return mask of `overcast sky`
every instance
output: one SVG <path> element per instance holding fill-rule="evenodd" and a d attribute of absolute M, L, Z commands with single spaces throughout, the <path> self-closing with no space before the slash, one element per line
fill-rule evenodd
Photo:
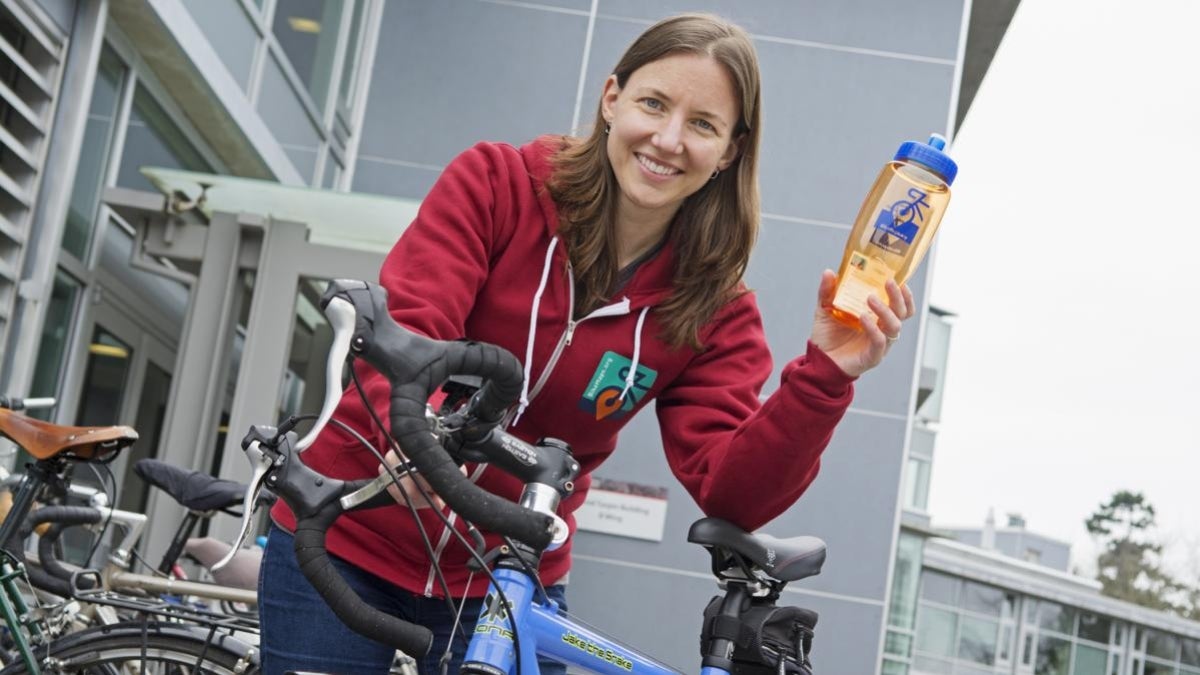
<path fill-rule="evenodd" d="M 1023 0 L 952 149 L 960 168 L 934 260 L 931 302 L 955 313 L 942 422 L 936 445 L 930 501 L 935 525 L 980 525 L 992 506 L 1001 525 L 1010 510 L 1025 515 L 1030 530 L 1074 542 L 1077 564 L 1092 554 L 1082 520 L 1117 489 L 1142 490 L 1158 511 L 1161 537 L 1175 543 L 1177 559 L 1200 558 L 1181 549 L 1200 545 L 1200 225 L 1200 0 Z"/>

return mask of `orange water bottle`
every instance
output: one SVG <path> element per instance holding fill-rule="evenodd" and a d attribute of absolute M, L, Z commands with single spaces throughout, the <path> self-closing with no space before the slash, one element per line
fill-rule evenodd
<path fill-rule="evenodd" d="M 909 141 L 902 144 L 892 160 L 885 165 L 863 203 L 847 242 L 838 275 L 838 285 L 829 311 L 840 322 L 856 328 L 860 327 L 859 316 L 869 312 L 867 299 L 872 293 L 888 304 L 885 282 L 891 278 L 899 285 L 908 280 L 927 252 L 950 198 L 950 186 L 957 173 L 957 165 L 944 151 L 946 140 L 935 133 L 927 142 Z"/>

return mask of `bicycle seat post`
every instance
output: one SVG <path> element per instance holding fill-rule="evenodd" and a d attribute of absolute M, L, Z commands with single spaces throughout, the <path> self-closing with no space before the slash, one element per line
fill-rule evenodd
<path fill-rule="evenodd" d="M 13 502 L 5 519 L 0 527 L 0 547 L 7 547 L 10 541 L 16 534 L 32 508 L 36 496 L 40 489 L 54 472 L 50 469 L 43 466 L 43 460 L 29 464 L 13 497 Z"/>
<path fill-rule="evenodd" d="M 746 583 L 729 580 L 726 584 L 726 592 L 718 614 L 713 619 L 712 636 L 704 651 L 702 663 L 704 667 L 717 668 L 731 672 L 735 669 L 731 657 L 734 645 L 740 631 L 740 624 L 738 620 L 751 593 Z"/>

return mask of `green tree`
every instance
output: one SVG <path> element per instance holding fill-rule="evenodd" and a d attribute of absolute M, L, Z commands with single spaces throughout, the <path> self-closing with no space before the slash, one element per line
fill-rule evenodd
<path fill-rule="evenodd" d="M 1161 566 L 1162 546 L 1152 538 L 1152 531 L 1155 526 L 1155 510 L 1142 493 L 1120 490 L 1100 506 L 1085 522 L 1088 532 L 1102 545 L 1097 560 L 1097 579 L 1102 583 L 1102 594 L 1153 609 L 1185 615 L 1191 612 L 1187 597 L 1193 589 L 1180 584 Z"/>

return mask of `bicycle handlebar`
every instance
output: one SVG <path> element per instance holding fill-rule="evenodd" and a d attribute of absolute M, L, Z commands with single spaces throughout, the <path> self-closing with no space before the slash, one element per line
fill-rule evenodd
<path fill-rule="evenodd" d="M 426 413 L 428 399 L 450 376 L 479 376 L 485 382 L 469 403 L 466 418 L 474 438 L 489 437 L 519 397 L 523 380 L 522 366 L 513 355 L 498 346 L 480 343 L 440 341 L 420 336 L 398 325 L 388 312 L 386 291 L 381 286 L 360 281 L 332 280 L 320 303 L 336 333 L 330 359 L 345 359 L 334 352 L 340 343 L 385 376 L 391 384 L 389 423 L 391 435 L 437 495 L 465 519 L 482 528 L 507 535 L 540 550 L 550 545 L 555 533 L 555 518 L 526 508 L 484 490 L 465 477 L 431 429 Z M 324 409 L 317 423 L 301 443 L 291 431 L 281 435 L 273 429 L 253 428 L 242 444 L 255 467 L 254 488 L 265 482 L 289 505 L 296 517 L 295 548 L 301 571 L 342 621 L 359 633 L 415 656 L 427 653 L 432 642 L 431 631 L 372 608 L 354 592 L 335 569 L 326 549 L 326 531 L 343 512 L 395 504 L 378 479 L 344 481 L 326 477 L 307 467 L 298 457 L 328 419 Z M 568 484 L 580 467 L 572 461 L 567 473 L 555 477 Z"/>
<path fill-rule="evenodd" d="M 54 547 L 66 527 L 98 523 L 101 519 L 101 512 L 94 507 L 57 505 L 39 508 L 28 516 L 7 547 L 8 551 L 22 563 L 26 562 L 23 540 L 39 526 L 48 523 L 52 524 L 39 538 L 37 553 L 39 565 L 25 565 L 29 581 L 33 586 L 62 597 L 73 597 L 72 582 L 73 572 L 64 567 L 54 554 Z M 95 587 L 95 581 L 90 578 L 80 577 L 80 588 L 89 589 Z"/>
<path fill-rule="evenodd" d="M 338 299 L 351 304 L 355 311 L 355 330 L 350 349 L 391 381 L 390 418 L 391 434 L 431 487 L 460 516 L 487 530 L 503 533 L 542 550 L 551 542 L 554 524 L 552 518 L 531 511 L 481 488 L 466 477 L 430 430 L 426 414 L 427 400 L 445 380 L 454 375 L 479 375 L 485 382 L 471 403 L 471 413 L 485 425 L 499 424 L 508 408 L 518 400 L 524 375 L 520 364 L 512 354 L 495 345 L 471 342 L 445 342 L 422 337 L 399 326 L 387 311 L 387 292 L 380 286 L 359 281 L 333 280 L 321 300 L 322 309 Z"/>
<path fill-rule="evenodd" d="M 50 589 L 60 595 L 70 596 L 71 582 L 73 572 L 65 568 L 57 558 L 53 548 L 67 527 L 82 525 L 91 525 L 101 522 L 102 513 L 96 508 L 84 506 L 70 506 L 58 505 L 39 508 L 29 516 L 29 526 L 35 527 L 43 523 L 52 523 L 51 527 L 39 538 L 37 551 L 39 562 L 43 570 L 51 576 L 65 583 L 66 593 L 60 593 L 56 590 Z M 80 589 L 89 590 L 95 587 L 95 580 L 87 577 L 79 577 L 79 585 Z"/>
<path fill-rule="evenodd" d="M 30 409 L 48 408 L 56 405 L 56 400 L 50 397 L 32 398 L 6 397 L 0 395 L 0 407 L 14 411 Z"/>

